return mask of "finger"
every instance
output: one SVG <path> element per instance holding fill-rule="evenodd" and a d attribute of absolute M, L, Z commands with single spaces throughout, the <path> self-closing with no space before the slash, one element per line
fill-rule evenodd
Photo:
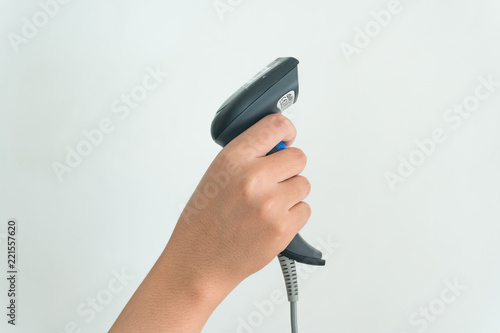
<path fill-rule="evenodd" d="M 306 177 L 298 175 L 289 179 L 278 184 L 278 192 L 284 203 L 286 208 L 289 210 L 293 207 L 298 203 L 303 200 L 309 195 L 311 188 L 310 183 Z"/>
<path fill-rule="evenodd" d="M 288 222 L 290 225 L 290 230 L 292 233 L 294 235 L 300 231 L 304 227 L 308 220 L 311 214 L 311 209 L 309 205 L 305 202 L 301 201 L 292 207 L 289 211 L 289 215 Z"/>
<path fill-rule="evenodd" d="M 266 171 L 265 175 L 269 176 L 270 181 L 274 181 L 281 182 L 299 174 L 304 170 L 307 162 L 307 157 L 301 149 L 293 147 L 290 147 L 277 152 L 271 155 L 266 156 L 262 158 Z"/>
<path fill-rule="evenodd" d="M 288 145 L 292 144 L 296 135 L 296 129 L 289 119 L 280 114 L 272 114 L 263 118 L 256 123 L 230 142 L 227 146 L 231 149 L 236 148 L 243 154 L 247 156 L 258 157 L 264 156 L 275 146 L 281 141 Z"/>

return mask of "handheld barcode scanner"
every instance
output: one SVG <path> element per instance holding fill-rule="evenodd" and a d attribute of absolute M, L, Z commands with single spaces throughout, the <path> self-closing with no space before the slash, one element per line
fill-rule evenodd
<path fill-rule="evenodd" d="M 211 126 L 211 134 L 216 143 L 224 147 L 230 141 L 264 117 L 272 113 L 280 113 L 297 101 L 298 93 L 298 73 L 297 68 L 298 60 L 291 57 L 285 57 L 276 59 L 258 73 L 224 102 L 217 112 Z M 322 253 L 306 242 L 298 233 L 288 246 L 278 256 L 283 272 L 287 286 L 288 298 L 291 304 L 292 332 L 297 332 L 296 313 L 296 302 L 298 298 L 298 288 L 297 277 L 294 260 L 304 264 L 324 266 L 326 261 L 322 259 Z M 286 148 L 285 143 L 281 142 L 267 154 L 271 154 Z"/>

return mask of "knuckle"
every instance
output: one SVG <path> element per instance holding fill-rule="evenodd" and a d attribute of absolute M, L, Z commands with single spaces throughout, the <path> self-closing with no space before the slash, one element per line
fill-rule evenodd
<path fill-rule="evenodd" d="M 251 173 L 250 173 L 243 177 L 241 189 L 243 196 L 246 200 L 252 200 L 256 199 L 259 195 L 259 190 L 261 182 L 261 178 L 259 174 L 255 172 Z"/>
<path fill-rule="evenodd" d="M 302 149 L 294 147 L 290 147 L 293 148 L 291 151 L 294 155 L 294 160 L 295 160 L 305 165 L 307 162 L 307 157 L 305 153 L 304 153 Z"/>
<path fill-rule="evenodd" d="M 272 221 L 275 220 L 276 210 L 276 204 L 275 200 L 272 197 L 265 200 L 259 205 L 258 212 L 259 217 L 264 220 L 269 221 L 272 225 Z"/>
<path fill-rule="evenodd" d="M 300 206 L 299 208 L 298 206 L 294 213 L 294 217 L 293 218 L 300 227 L 301 228 L 305 225 L 306 225 L 312 213 L 311 208 L 306 202 L 302 201 L 297 205 L 301 205 Z"/>
<path fill-rule="evenodd" d="M 304 208 L 307 219 L 311 216 L 312 211 L 310 205 L 308 203 L 304 202 L 303 202 L 304 204 Z"/>
<path fill-rule="evenodd" d="M 310 205 L 305 202 L 302 202 L 303 211 L 304 215 L 304 218 L 303 223 L 305 224 L 310 217 L 312 212 Z"/>
<path fill-rule="evenodd" d="M 268 235 L 272 237 L 275 241 L 279 241 L 284 236 L 287 234 L 288 228 L 286 221 L 282 219 L 277 219 L 273 221 L 272 221 L 267 225 Z"/>
<path fill-rule="evenodd" d="M 281 239 L 283 236 L 287 235 L 288 227 L 284 217 L 281 213 L 281 205 L 279 199 L 276 199 L 276 197 L 271 197 L 260 204 L 258 211 L 258 215 L 262 223 L 264 223 L 265 228 L 270 236 L 277 240 Z"/>
<path fill-rule="evenodd" d="M 295 127 L 294 126 L 288 118 L 283 115 L 279 113 L 274 113 L 276 114 L 272 114 L 269 116 L 272 123 L 276 128 L 277 129 L 286 131 L 289 130 L 295 131 Z"/>
<path fill-rule="evenodd" d="M 281 238 L 287 234 L 288 230 L 287 224 L 278 222 L 274 224 L 273 225 L 273 233 L 276 237 Z"/>
<path fill-rule="evenodd" d="M 300 177 L 301 185 L 302 188 L 306 194 L 307 196 L 310 193 L 311 189 L 311 184 L 309 180 L 306 177 L 302 176 L 298 176 Z"/>

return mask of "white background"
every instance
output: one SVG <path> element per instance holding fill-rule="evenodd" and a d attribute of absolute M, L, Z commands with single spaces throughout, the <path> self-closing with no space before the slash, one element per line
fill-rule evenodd
<path fill-rule="evenodd" d="M 388 1 L 232 1 L 231 9 L 219 16 L 212 1 L 120 1 L 74 0 L 63 6 L 38 33 L 15 51 L 8 33 L 21 34 L 24 16 L 31 21 L 41 9 L 38 1 L 1 0 L 0 9 L 0 169 L 0 266 L 5 272 L 7 219 L 15 217 L 19 224 L 18 324 L 14 329 L 6 323 L 7 286 L 5 278 L 0 278 L 0 332 L 64 332 L 66 324 L 74 321 L 82 332 L 103 332 L 108 329 L 163 249 L 182 209 L 210 162 L 220 149 L 210 138 L 209 125 L 219 105 L 236 89 L 277 56 L 293 56 L 299 59 L 299 97 L 291 112 L 299 134 L 295 144 L 309 155 L 305 174 L 313 185 L 308 201 L 314 213 L 301 234 L 314 245 L 331 241 L 339 246 L 327 254 L 327 265 L 308 274 L 300 283 L 299 324 L 302 332 L 418 332 L 424 325 L 409 324 L 410 317 L 422 307 L 438 306 L 447 279 L 468 287 L 420 332 L 500 332 L 500 176 L 500 87 L 454 130 L 443 118 L 447 110 L 473 94 L 481 76 L 500 81 L 500 3 L 494 0 L 458 1 L 401 0 L 401 11 L 348 62 L 341 49 L 342 43 L 354 44 L 357 27 L 361 29 L 374 20 L 371 12 L 387 9 Z M 204 328 L 204 332 L 237 332 L 239 320 L 252 321 L 254 332 L 289 332 L 288 304 L 277 304 L 269 316 L 262 315 L 255 303 L 268 301 L 273 290 L 285 290 L 277 260 L 245 281 L 221 304 Z M 73 148 L 84 138 L 82 131 L 95 129 L 103 118 L 109 118 L 116 128 L 74 170 L 59 181 L 52 167 L 53 162 L 64 163 L 67 145 Z M 448 138 L 392 191 L 383 174 L 397 171 L 400 160 L 418 149 L 414 141 L 428 139 L 435 128 L 443 128 Z M 170 74 L 125 120 L 111 110 L 111 102 L 140 84 L 150 65 Z M 90 298 L 105 294 L 114 271 L 123 271 L 135 278 L 91 319 L 76 312 Z"/>

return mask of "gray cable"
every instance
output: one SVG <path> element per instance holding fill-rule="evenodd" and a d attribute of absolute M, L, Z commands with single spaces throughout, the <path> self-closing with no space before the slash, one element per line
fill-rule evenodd
<path fill-rule="evenodd" d="M 292 333 L 298 333 L 297 314 L 297 303 L 296 301 L 292 301 L 291 303 L 290 301 L 290 305 L 291 323 Z"/>
<path fill-rule="evenodd" d="M 284 256 L 282 254 L 278 255 L 287 290 L 288 301 L 290 302 L 291 325 L 292 329 L 292 333 L 298 333 L 297 314 L 298 288 L 298 281 L 296 269 L 295 262 L 294 260 Z"/>

